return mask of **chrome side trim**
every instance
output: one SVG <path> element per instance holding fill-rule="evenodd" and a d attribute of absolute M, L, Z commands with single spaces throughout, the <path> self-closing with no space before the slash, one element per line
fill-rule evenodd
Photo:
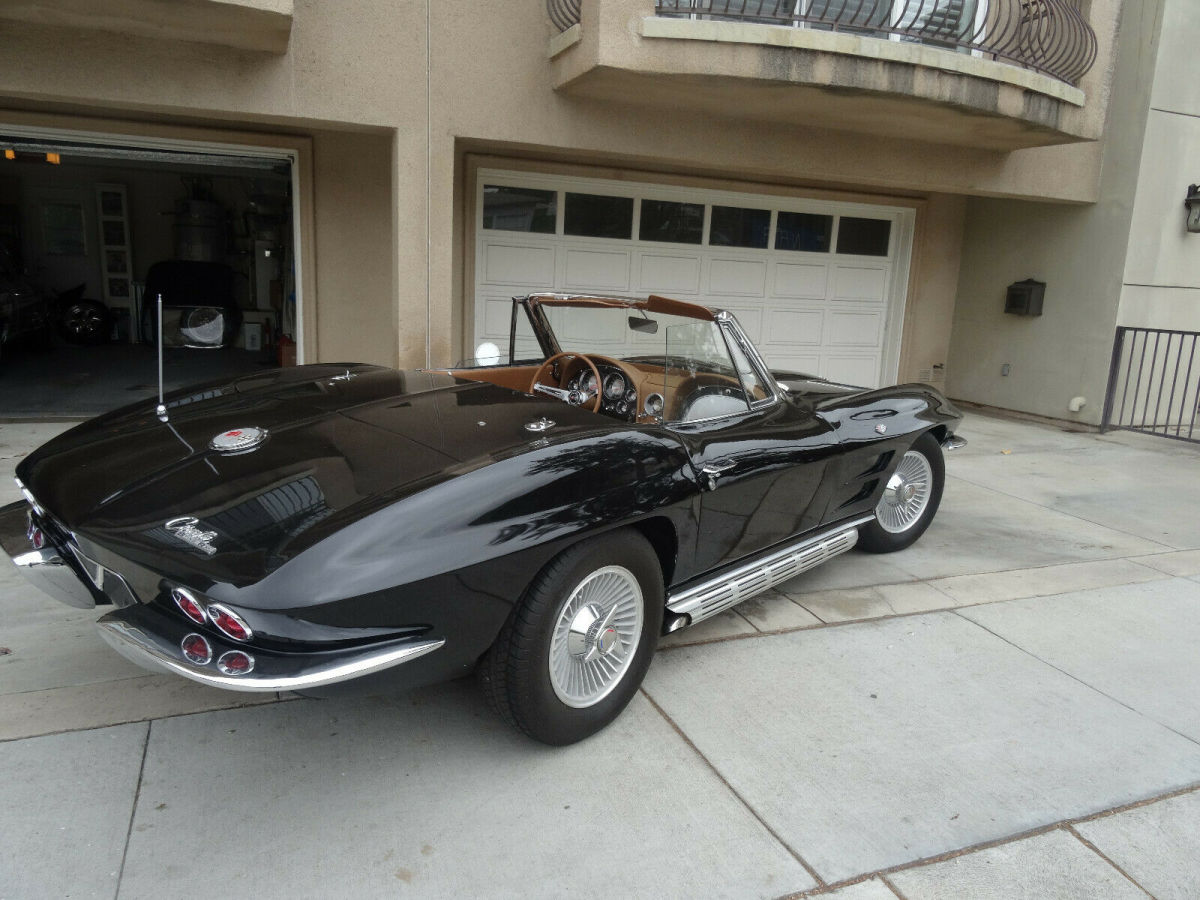
<path fill-rule="evenodd" d="M 693 624 L 715 615 L 853 548 L 857 544 L 859 526 L 873 520 L 874 515 L 867 515 L 791 544 L 762 558 L 722 573 L 709 580 L 680 592 L 668 594 L 667 606 L 671 613 L 689 615 Z"/>
<path fill-rule="evenodd" d="M 240 676 L 228 676 L 211 667 L 189 663 L 165 643 L 143 629 L 116 618 L 120 613 L 112 613 L 98 619 L 97 626 L 103 639 L 130 661 L 147 668 L 164 670 L 210 686 L 243 692 L 270 692 L 307 689 L 328 685 L 373 673 L 421 657 L 442 647 L 445 639 L 432 640 L 379 649 L 367 649 L 349 658 L 343 657 L 335 661 L 317 664 L 301 672 L 290 674 L 271 674 L 256 670 Z"/>

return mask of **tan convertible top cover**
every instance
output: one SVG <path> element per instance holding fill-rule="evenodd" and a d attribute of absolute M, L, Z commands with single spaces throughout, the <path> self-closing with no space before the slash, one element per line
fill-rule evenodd
<path fill-rule="evenodd" d="M 713 311 L 703 306 L 656 295 L 652 295 L 644 299 L 550 293 L 530 294 L 527 299 L 541 305 L 547 305 L 567 307 L 619 307 L 651 313 L 660 313 L 711 321 L 715 319 Z"/>

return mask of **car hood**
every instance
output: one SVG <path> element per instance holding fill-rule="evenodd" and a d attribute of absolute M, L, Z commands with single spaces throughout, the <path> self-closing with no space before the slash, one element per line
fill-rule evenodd
<path fill-rule="evenodd" d="M 525 450 L 539 437 L 524 426 L 545 416 L 555 419 L 555 439 L 612 423 L 589 412 L 486 383 L 465 381 L 440 372 L 404 372 L 380 367 L 320 365 L 273 371 L 227 383 L 205 385 L 168 396 L 168 422 L 156 418 L 152 403 L 139 403 L 83 423 L 39 448 L 18 466 L 18 476 L 52 518 L 68 530 L 133 559 L 174 556 L 192 568 L 218 568 L 224 576 L 248 578 L 276 566 L 339 527 L 405 495 Z M 229 454 L 209 448 L 210 440 L 226 431 L 250 427 L 267 430 L 267 440 L 249 451 Z M 196 532 L 212 534 L 207 547 L 197 545 Z M 175 522 L 194 517 L 194 532 Z"/>

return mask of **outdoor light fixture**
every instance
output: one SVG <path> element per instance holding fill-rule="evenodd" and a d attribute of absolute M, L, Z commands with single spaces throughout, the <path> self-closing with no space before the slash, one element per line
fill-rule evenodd
<path fill-rule="evenodd" d="M 1200 233 L 1200 185 L 1194 184 L 1189 186 L 1184 203 L 1187 209 L 1186 226 L 1188 232 L 1195 233 Z"/>

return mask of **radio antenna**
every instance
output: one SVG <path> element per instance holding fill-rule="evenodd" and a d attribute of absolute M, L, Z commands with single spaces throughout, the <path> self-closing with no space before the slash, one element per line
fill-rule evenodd
<path fill-rule="evenodd" d="M 161 291 L 157 296 L 157 355 L 158 377 L 158 404 L 156 410 L 157 417 L 164 422 L 168 422 L 167 408 L 164 402 L 163 373 L 163 323 L 162 319 L 163 305 Z"/>

